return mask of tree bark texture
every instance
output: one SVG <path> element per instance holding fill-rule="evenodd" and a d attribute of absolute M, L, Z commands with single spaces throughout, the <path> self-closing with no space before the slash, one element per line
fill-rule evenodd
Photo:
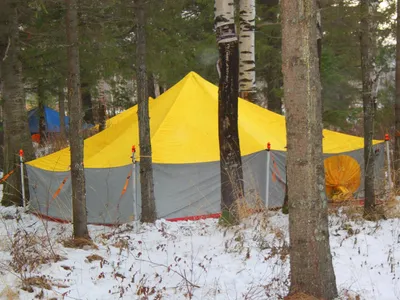
<path fill-rule="evenodd" d="M 139 130 L 140 156 L 140 174 L 141 192 L 142 210 L 141 221 L 144 222 L 153 223 L 156 219 L 156 213 L 153 178 L 152 157 L 151 139 L 150 134 L 149 108 L 148 97 L 147 74 L 146 65 L 146 32 L 145 28 L 146 24 L 145 5 L 145 0 L 136 0 L 136 38 L 137 72 L 136 76 L 137 84 L 138 108 Z"/>
<path fill-rule="evenodd" d="M 106 116 L 107 118 L 106 109 L 106 104 L 104 89 L 104 82 L 105 81 L 101 80 L 99 86 L 100 93 L 99 91 L 98 111 L 99 131 L 99 132 L 103 131 L 106 127 Z"/>
<path fill-rule="evenodd" d="M 291 283 L 290 294 L 302 292 L 320 299 L 334 299 L 337 295 L 337 288 L 330 249 L 328 225 L 328 209 L 325 188 L 324 168 L 322 150 L 322 137 L 321 88 L 318 59 L 316 23 L 317 8 L 316 0 L 304 1 L 281 0 L 282 14 L 282 67 L 284 82 L 284 98 L 286 111 L 287 141 L 287 174 L 289 206 L 289 218 Z"/>
<path fill-rule="evenodd" d="M 68 66 L 68 98 L 70 110 L 70 132 L 73 133 L 70 138 L 71 166 L 72 199 L 73 219 L 73 234 L 75 238 L 89 238 L 87 223 L 86 198 L 85 178 L 83 160 L 84 162 L 84 146 L 82 132 L 82 121 L 83 117 L 80 87 L 80 71 L 79 54 L 78 27 L 77 0 L 66 0 L 66 23 Z"/>
<path fill-rule="evenodd" d="M 82 103 L 84 114 L 84 120 L 86 123 L 94 125 L 93 106 L 92 100 L 92 96 L 89 84 L 85 83 L 84 82 L 81 86 Z"/>
<path fill-rule="evenodd" d="M 364 211 L 365 215 L 370 215 L 374 214 L 376 205 L 375 192 L 374 156 L 373 143 L 374 128 L 375 100 L 373 95 L 374 81 L 374 65 L 374 49 L 375 45 L 372 20 L 372 4 L 373 0 L 360 0 L 360 8 L 361 20 L 360 24 L 361 28 L 360 42 L 361 52 L 362 93 L 363 104 L 364 122 L 364 180 L 365 192 Z"/>
<path fill-rule="evenodd" d="M 240 25 L 239 44 L 239 84 L 240 96 L 243 98 L 257 103 L 256 96 L 255 51 L 255 25 L 256 11 L 255 0 L 239 0 L 239 21 Z"/>
<path fill-rule="evenodd" d="M 153 74 L 151 73 L 149 73 L 147 79 L 148 85 L 148 96 L 154 98 L 152 99 L 156 98 L 155 83 L 155 79 Z"/>
<path fill-rule="evenodd" d="M 222 215 L 228 222 L 233 224 L 238 222 L 238 214 L 236 208 L 236 201 L 244 196 L 243 174 L 238 129 L 238 73 L 239 53 L 237 36 L 235 31 L 234 16 L 234 5 L 233 1 L 216 0 L 215 5 L 215 18 L 216 34 L 219 50 L 220 69 L 219 90 L 219 103 L 218 114 L 220 161 L 221 187 L 221 205 Z"/>
<path fill-rule="evenodd" d="M 322 26 L 321 7 L 321 1 L 319 0 L 316 1 L 317 9 L 316 17 L 317 16 L 316 20 L 317 32 L 317 45 L 318 61 L 319 71 L 321 75 L 322 52 L 322 45 L 323 33 Z M 322 111 L 323 113 L 323 108 Z"/>
<path fill-rule="evenodd" d="M 59 107 L 60 128 L 60 133 L 61 137 L 63 140 L 66 139 L 67 135 L 65 120 L 65 96 L 64 91 L 62 86 L 60 86 L 59 89 L 58 93 Z"/>
<path fill-rule="evenodd" d="M 2 106 L 4 114 L 3 122 L 4 134 L 4 175 L 15 169 L 15 171 L 7 180 L 4 185 L 2 204 L 7 206 L 15 204 L 22 205 L 22 189 L 20 177 L 19 158 L 19 150 L 22 149 L 25 154 L 25 160 L 31 160 L 35 158 L 31 137 L 28 124 L 28 119 L 25 104 L 25 98 L 23 86 L 21 64 L 19 57 L 19 51 L 18 8 L 18 2 L 14 0 L 2 0 L 0 4 L 0 72 L 3 104 Z M 25 189 L 27 200 L 29 196 L 28 181 L 26 176 L 25 181 Z"/>
<path fill-rule="evenodd" d="M 396 38 L 397 42 L 396 47 L 396 61 L 395 84 L 396 91 L 395 104 L 395 144 L 394 159 L 395 179 L 394 184 L 395 182 L 395 189 L 398 190 L 400 189 L 400 0 L 397 0 L 397 17 Z"/>
<path fill-rule="evenodd" d="M 45 93 L 42 79 L 39 79 L 37 87 L 38 106 L 39 122 L 39 126 L 40 146 L 44 146 L 46 142 L 46 126 L 45 111 L 45 107 L 44 103 Z"/>
<path fill-rule="evenodd" d="M 283 84 L 281 68 L 281 61 L 270 61 L 269 66 L 260 70 L 259 75 L 265 78 L 267 85 L 265 91 L 267 102 L 266 108 L 279 114 L 283 114 L 282 107 L 282 100 L 281 91 Z M 265 22 L 268 24 L 280 24 L 280 18 L 278 12 L 279 0 L 268 0 L 263 2 L 260 6 L 260 10 L 269 11 L 260 22 Z M 281 26 L 272 26 L 268 34 L 265 38 L 269 46 L 277 52 L 281 52 Z"/>

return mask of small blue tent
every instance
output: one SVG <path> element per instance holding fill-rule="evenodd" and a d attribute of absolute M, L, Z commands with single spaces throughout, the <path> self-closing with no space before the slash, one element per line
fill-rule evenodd
<path fill-rule="evenodd" d="M 60 133 L 60 119 L 58 111 L 54 110 L 47 106 L 44 106 L 45 116 L 45 133 Z M 31 134 L 35 134 L 39 133 L 39 109 L 38 107 L 28 111 L 28 117 L 29 127 Z M 65 122 L 66 130 L 69 131 L 69 117 L 65 115 Z M 82 129 L 88 129 L 94 126 L 91 124 L 83 123 Z"/>
<path fill-rule="evenodd" d="M 45 118 L 45 132 L 49 133 L 53 133 L 60 132 L 60 121 L 59 112 L 48 107 L 49 106 L 44 106 Z M 31 134 L 39 133 L 39 109 L 38 107 L 33 109 L 28 112 L 28 117 L 29 127 Z M 69 127 L 69 117 L 65 115 L 65 124 L 67 131 Z"/>

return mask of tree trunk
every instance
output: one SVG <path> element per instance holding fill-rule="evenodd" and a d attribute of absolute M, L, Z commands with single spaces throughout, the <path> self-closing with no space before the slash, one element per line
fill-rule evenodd
<path fill-rule="evenodd" d="M 65 121 L 65 98 L 64 91 L 62 86 L 60 86 L 59 89 L 58 97 L 59 103 L 59 109 L 60 127 L 60 135 L 62 140 L 65 140 L 67 136 L 66 126 Z"/>
<path fill-rule="evenodd" d="M 322 52 L 322 43 L 323 33 L 322 26 L 321 7 L 321 1 L 319 0 L 316 1 L 317 9 L 317 16 L 316 20 L 317 32 L 317 45 L 318 61 L 319 71 L 321 75 Z"/>
<path fill-rule="evenodd" d="M 89 84 L 85 83 L 84 82 L 81 86 L 82 103 L 84 114 L 84 120 L 86 123 L 94 125 L 93 108 L 92 97 L 90 88 Z"/>
<path fill-rule="evenodd" d="M 106 127 L 106 118 L 107 116 L 106 111 L 106 107 L 103 101 L 100 101 L 99 104 L 98 114 L 99 120 L 99 132 L 103 131 Z"/>
<path fill-rule="evenodd" d="M 73 234 L 74 238 L 89 238 L 87 224 L 86 197 L 85 178 L 83 160 L 84 162 L 84 148 L 82 132 L 82 121 L 83 117 L 80 87 L 80 73 L 79 56 L 78 31 L 77 0 L 66 0 L 66 30 L 67 38 L 68 72 L 69 78 L 68 83 L 68 98 L 70 110 L 70 131 L 72 134 L 70 140 L 71 162 L 71 171 L 73 222 Z"/>
<path fill-rule="evenodd" d="M 46 122 L 45 113 L 44 96 L 45 98 L 44 91 L 43 80 L 39 78 L 37 89 L 38 104 L 39 124 L 39 128 L 38 128 L 40 139 L 40 146 L 44 146 L 46 142 L 47 137 L 46 136 Z"/>
<path fill-rule="evenodd" d="M 239 0 L 239 20 L 240 24 L 239 45 L 239 84 L 240 96 L 257 104 L 256 93 L 256 85 L 255 62 L 255 25 L 256 11 L 255 0 Z"/>
<path fill-rule="evenodd" d="M 267 84 L 266 91 L 267 106 L 268 110 L 281 114 L 283 113 L 282 108 L 282 102 L 281 91 L 283 83 L 281 65 L 280 61 L 275 62 L 271 61 L 269 67 L 264 69 L 260 72 L 265 78 Z M 262 6 L 260 6 L 260 10 L 266 11 L 268 12 L 261 21 L 267 24 L 276 24 L 280 23 L 279 10 L 279 0 L 267 0 L 262 2 Z M 281 28 L 277 26 L 273 26 L 269 31 L 267 36 L 265 38 L 269 47 L 273 48 L 276 52 L 281 52 Z"/>
<path fill-rule="evenodd" d="M 272 73 L 273 74 L 269 74 L 266 76 L 267 84 L 267 106 L 268 110 L 281 114 L 283 113 L 282 106 L 282 99 L 280 95 L 278 95 L 277 91 L 281 90 L 282 85 L 282 81 L 276 74 Z"/>
<path fill-rule="evenodd" d="M 136 35 L 137 43 L 136 47 L 137 61 L 137 68 L 136 72 L 138 103 L 139 135 L 140 149 L 140 174 L 141 192 L 142 210 L 141 221 L 144 222 L 153 223 L 156 219 L 156 213 L 153 178 L 152 156 L 149 115 L 148 92 L 147 82 L 146 59 L 146 33 L 145 28 L 146 24 L 145 7 L 145 0 L 136 0 L 136 17 L 137 21 L 136 28 Z"/>
<path fill-rule="evenodd" d="M 285 167 L 285 192 L 283 204 L 282 209 L 282 213 L 287 214 L 289 213 L 289 201 L 288 194 L 287 175 L 287 164 Z"/>
<path fill-rule="evenodd" d="M 149 73 L 147 77 L 148 92 L 148 96 L 154 98 L 152 99 L 156 98 L 155 84 L 154 75 L 151 73 Z"/>
<path fill-rule="evenodd" d="M 98 104 L 98 114 L 99 128 L 99 132 L 103 131 L 106 127 L 106 118 L 107 116 L 106 111 L 106 107 L 105 102 L 106 104 L 104 89 L 104 82 L 105 81 L 101 80 L 100 85 L 100 92 Z"/>
<path fill-rule="evenodd" d="M 400 189 L 400 0 L 397 0 L 397 27 L 396 38 L 397 42 L 396 47 L 396 64 L 395 85 L 396 89 L 395 108 L 395 149 L 394 154 L 395 182 L 394 180 L 395 186 L 396 191 Z"/>
<path fill-rule="evenodd" d="M 304 1 L 282 0 L 282 69 L 284 77 L 284 98 L 286 111 L 287 141 L 287 171 L 289 210 L 289 219 L 291 283 L 290 294 L 302 292 L 320 299 L 333 299 L 338 295 L 330 250 L 328 224 L 328 209 L 325 191 L 325 181 L 323 168 L 322 139 L 321 87 L 318 60 L 317 46 L 316 17 L 317 9 L 316 0 Z"/>
<path fill-rule="evenodd" d="M 216 37 L 219 49 L 220 72 L 219 87 L 219 105 L 218 114 L 219 136 L 221 187 L 221 201 L 222 221 L 228 224 L 235 224 L 239 222 L 238 212 L 236 206 L 236 201 L 244 196 L 243 175 L 239 138 L 238 127 L 238 68 L 239 58 L 238 41 L 235 28 L 234 19 L 234 1 L 215 0 L 215 17 Z"/>
<path fill-rule="evenodd" d="M 21 148 L 25 154 L 25 160 L 31 160 L 35 158 L 28 122 L 27 114 L 25 106 L 25 98 L 23 86 L 21 67 L 21 63 L 19 59 L 19 36 L 18 23 L 17 2 L 13 0 L 2 0 L 0 4 L 0 70 L 2 82 L 2 93 L 4 117 L 3 121 L 4 135 L 4 175 L 15 169 L 14 174 L 9 177 L 4 185 L 2 204 L 7 206 L 15 204 L 22 205 L 22 188 L 20 179 L 19 158 L 18 154 Z M 25 184 L 25 188 L 27 199 L 29 195 L 28 182 L 26 177 Z"/>
<path fill-rule="evenodd" d="M 374 166 L 375 162 L 373 144 L 375 105 L 374 88 L 375 74 L 375 52 L 376 44 L 374 30 L 376 30 L 373 19 L 372 12 L 376 10 L 372 7 L 376 4 L 374 0 L 360 0 L 360 6 L 361 20 L 360 24 L 361 28 L 361 40 L 360 44 L 361 50 L 362 93 L 364 120 L 364 183 L 365 189 L 364 212 L 364 217 L 368 219 L 374 219 L 378 217 L 378 211 L 376 206 L 375 191 L 375 181 Z"/>

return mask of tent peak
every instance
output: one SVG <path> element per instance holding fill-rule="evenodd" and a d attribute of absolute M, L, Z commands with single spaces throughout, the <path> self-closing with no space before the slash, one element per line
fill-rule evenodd
<path fill-rule="evenodd" d="M 187 75 L 187 77 L 201 77 L 199 74 L 194 71 L 190 71 Z"/>

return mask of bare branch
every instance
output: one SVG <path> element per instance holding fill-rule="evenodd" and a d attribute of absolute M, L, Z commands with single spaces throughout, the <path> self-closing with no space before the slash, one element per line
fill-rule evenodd
<path fill-rule="evenodd" d="M 5 51 L 4 56 L 2 60 L 3 61 L 5 61 L 7 59 L 7 55 L 11 44 L 10 36 L 8 39 L 8 43 Z"/>

